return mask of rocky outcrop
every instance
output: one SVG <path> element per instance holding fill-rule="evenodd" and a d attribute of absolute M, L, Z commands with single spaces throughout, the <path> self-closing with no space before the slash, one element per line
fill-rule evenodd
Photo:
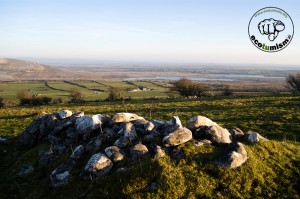
<path fill-rule="evenodd" d="M 108 157 L 101 153 L 96 153 L 90 158 L 86 165 L 84 169 L 84 172 L 98 177 L 108 173 L 112 168 L 113 167 L 113 163 L 112 162 Z"/>
<path fill-rule="evenodd" d="M 91 139 L 89 143 L 85 146 L 85 149 L 88 153 L 93 154 L 100 151 L 101 150 L 101 146 L 102 142 L 101 138 L 97 137 L 95 137 Z"/>
<path fill-rule="evenodd" d="M 118 113 L 116 114 L 115 114 L 112 120 L 115 123 L 125 122 L 129 122 L 134 121 L 139 119 L 139 116 L 135 114 L 131 113 Z"/>
<path fill-rule="evenodd" d="M 205 126 L 217 126 L 217 123 L 214 122 L 210 119 L 206 117 L 202 116 L 198 116 L 200 115 L 196 116 L 195 116 L 189 120 L 188 121 L 188 122 L 186 126 L 186 127 L 192 131 L 193 131 L 200 127 Z"/>
<path fill-rule="evenodd" d="M 40 117 L 36 119 L 20 134 L 19 139 L 20 143 L 25 146 L 31 146 L 36 145 L 47 139 L 49 133 L 56 127 L 61 123 L 56 114 L 47 114 L 45 115 Z"/>
<path fill-rule="evenodd" d="M 258 133 L 256 132 L 250 131 L 248 132 L 244 135 L 244 137 L 245 141 L 252 144 L 255 143 L 259 142 L 260 140 L 267 141 L 269 140 L 265 138 Z"/>
<path fill-rule="evenodd" d="M 232 142 L 231 139 L 231 135 L 228 130 L 219 126 L 213 125 L 215 126 L 211 126 L 205 131 L 206 137 L 214 143 L 219 144 L 228 144 Z"/>
<path fill-rule="evenodd" d="M 68 110 L 63 110 L 59 112 L 58 111 L 58 115 L 60 119 L 64 119 L 72 116 L 73 112 L 72 114 L 72 111 Z"/>
<path fill-rule="evenodd" d="M 70 156 L 71 159 L 73 159 L 77 160 L 81 158 L 85 151 L 84 146 L 82 145 L 80 145 L 76 147 Z"/>
<path fill-rule="evenodd" d="M 50 178 L 52 185 L 52 186 L 56 187 L 68 184 L 70 180 L 71 174 L 72 169 L 74 168 L 76 164 L 74 161 L 70 160 L 62 164 L 51 173 Z"/>
<path fill-rule="evenodd" d="M 23 176 L 34 172 L 34 169 L 32 165 L 23 165 L 16 175 L 19 176 Z"/>
<path fill-rule="evenodd" d="M 235 168 L 239 167 L 246 162 L 247 158 L 248 159 L 246 150 L 243 144 L 241 143 L 233 143 L 227 147 L 222 155 L 215 160 L 215 164 L 219 166 L 228 167 L 235 169 Z"/>
<path fill-rule="evenodd" d="M 116 146 L 110 146 L 112 147 L 108 147 L 105 149 L 105 153 L 109 159 L 110 159 L 114 162 L 118 162 L 123 160 L 125 157 L 125 153 L 120 149 Z"/>
<path fill-rule="evenodd" d="M 183 128 L 179 128 L 177 129 L 173 132 L 163 138 L 163 143 L 166 147 L 175 146 L 182 144 L 192 139 L 192 132 L 188 129 L 184 127 Z"/>
<path fill-rule="evenodd" d="M 84 115 L 82 111 L 72 114 L 72 112 L 67 110 L 63 110 L 52 114 L 46 114 L 36 119 L 23 131 L 19 137 L 20 143 L 26 146 L 32 146 L 48 140 L 50 149 L 41 151 L 38 160 L 37 169 L 48 169 L 50 165 L 60 165 L 50 175 L 51 185 L 55 187 L 68 184 L 72 176 L 72 170 L 77 165 L 82 170 L 81 176 L 85 178 L 97 178 L 109 173 L 112 169 L 116 172 L 130 172 L 131 169 L 124 167 L 124 164 L 131 160 L 140 160 L 146 158 L 152 158 L 156 159 L 165 157 L 167 155 L 177 163 L 183 162 L 189 159 L 183 150 L 178 146 L 190 141 L 194 138 L 193 145 L 199 147 L 209 147 L 213 144 L 217 147 L 222 147 L 222 153 L 215 161 L 216 165 L 233 168 L 237 168 L 246 162 L 248 158 L 244 145 L 235 141 L 237 140 L 249 143 L 255 143 L 261 140 L 268 140 L 259 134 L 251 131 L 245 134 L 239 128 L 234 128 L 229 131 L 204 116 L 195 116 L 188 121 L 187 127 L 183 127 L 182 123 L 178 116 L 173 116 L 170 121 L 165 122 L 158 120 L 152 120 L 148 121 L 138 115 L 131 113 L 117 113 L 113 118 L 99 114 L 91 116 Z M 24 175 L 33 171 L 32 167 L 21 170 L 18 175 Z M 60 160 L 70 157 L 66 162 L 61 164 Z M 86 161 L 89 158 L 84 167 L 82 169 L 82 161 Z"/>
<path fill-rule="evenodd" d="M 145 145 L 141 144 L 137 144 L 131 148 L 130 151 L 131 159 L 134 160 L 135 160 L 140 157 L 147 155 L 149 155 L 148 149 Z"/>
<path fill-rule="evenodd" d="M 103 124 L 103 123 L 107 121 L 107 120 L 108 119 L 100 114 L 96 115 L 90 116 L 85 116 L 77 118 L 75 123 L 76 133 L 79 134 L 86 134 L 90 133 L 94 130 L 96 129 L 100 129 L 100 128 Z"/>

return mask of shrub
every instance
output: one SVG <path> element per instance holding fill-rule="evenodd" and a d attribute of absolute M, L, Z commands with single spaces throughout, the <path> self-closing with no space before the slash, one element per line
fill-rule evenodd
<path fill-rule="evenodd" d="M 73 88 L 75 89 L 71 89 L 69 92 L 70 102 L 82 102 L 84 98 L 84 97 L 80 89 Z"/>
<path fill-rule="evenodd" d="M 231 86 L 226 85 L 224 88 L 223 93 L 224 96 L 232 96 L 233 94 L 233 90 L 229 87 Z"/>
<path fill-rule="evenodd" d="M 43 96 L 44 97 L 39 97 L 35 99 L 38 100 L 39 104 L 49 104 L 51 102 L 52 98 L 51 97 Z"/>
<path fill-rule="evenodd" d="M 32 104 L 32 100 L 33 98 L 32 94 L 26 91 L 21 91 L 17 93 L 17 98 L 19 99 L 20 103 L 20 105 L 27 105 Z"/>
<path fill-rule="evenodd" d="M 3 98 L 0 98 L 0 108 L 4 107 L 5 105 Z"/>
<path fill-rule="evenodd" d="M 109 90 L 109 94 L 107 100 L 120 100 L 124 98 L 123 96 L 123 92 L 122 88 L 116 87 L 111 87 Z"/>
<path fill-rule="evenodd" d="M 179 93 L 182 96 L 187 98 L 190 97 L 200 97 L 204 96 L 205 92 L 205 87 L 202 83 L 198 82 L 194 82 L 188 79 L 184 78 L 183 78 L 179 80 L 175 82 L 174 81 L 174 85 L 171 89 L 171 91 L 175 91 Z"/>
<path fill-rule="evenodd" d="M 297 74 L 292 74 L 288 75 L 288 77 L 286 79 L 287 84 L 287 88 L 291 90 L 293 92 L 300 92 L 300 73 L 295 73 Z"/>
<path fill-rule="evenodd" d="M 53 98 L 45 96 L 39 97 L 38 94 L 33 95 L 29 92 L 25 91 L 19 91 L 21 92 L 17 93 L 17 98 L 19 99 L 20 103 L 20 105 L 42 105 L 49 104 Z"/>
<path fill-rule="evenodd" d="M 54 104 L 62 104 L 63 103 L 63 99 L 61 98 L 55 98 L 57 99 L 53 99 L 52 102 Z"/>

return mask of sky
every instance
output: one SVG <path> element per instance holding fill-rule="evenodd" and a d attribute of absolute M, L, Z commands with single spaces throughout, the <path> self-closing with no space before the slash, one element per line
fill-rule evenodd
<path fill-rule="evenodd" d="M 0 0 L 0 57 L 19 58 L 35 58 L 68 59 L 126 61 L 135 62 L 157 62 L 190 63 L 244 64 L 289 65 L 295 65 L 300 67 L 300 41 L 299 37 L 300 17 L 300 0 L 270 0 L 266 1 L 258 0 L 130 0 Z M 273 53 L 262 52 L 251 43 L 248 34 L 248 24 L 253 14 L 260 9 L 269 6 L 281 8 L 286 11 L 293 20 L 295 31 L 293 39 L 287 48 L 279 52 Z"/>

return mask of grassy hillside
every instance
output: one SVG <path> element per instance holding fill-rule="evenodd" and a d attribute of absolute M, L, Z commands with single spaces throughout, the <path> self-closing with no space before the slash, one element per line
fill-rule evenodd
<path fill-rule="evenodd" d="M 213 146 L 209 147 L 201 146 L 195 146 L 192 141 L 178 147 L 187 155 L 187 159 L 177 164 L 167 156 L 157 160 L 148 159 L 136 161 L 125 161 L 115 165 L 111 173 L 95 181 L 84 180 L 78 177 L 81 169 L 85 164 L 87 160 L 82 160 L 72 175 L 72 182 L 67 186 L 56 188 L 51 187 L 49 175 L 62 161 L 67 159 L 70 154 L 66 154 L 43 170 L 38 170 L 24 177 L 16 177 L 15 175 L 22 165 L 27 164 L 37 165 L 39 151 L 48 148 L 48 143 L 31 148 L 23 148 L 16 144 L 0 144 L 0 198 L 150 198 L 263 198 L 299 198 L 300 194 L 298 190 L 300 186 L 300 147 L 299 143 L 300 121 L 300 96 L 267 96 L 263 97 L 241 97 L 174 101 L 160 100 L 150 101 L 150 100 L 122 102 L 108 102 L 32 107 L 24 107 L 4 108 L 0 109 L 0 137 L 15 137 L 36 117 L 43 111 L 51 113 L 63 109 L 69 109 L 74 112 L 80 110 L 88 114 L 112 114 L 125 111 L 136 113 L 148 119 L 155 119 L 168 120 L 174 115 L 179 116 L 184 125 L 193 115 L 205 115 L 226 128 L 239 127 L 244 131 L 253 130 L 272 140 L 252 145 L 245 145 L 249 158 L 247 162 L 239 168 L 234 170 L 217 167 L 211 162 L 221 152 L 221 148 Z M 129 167 L 129 172 L 121 173 L 115 172 L 119 167 Z M 147 191 L 147 186 L 155 182 L 157 189 L 153 191 Z"/>

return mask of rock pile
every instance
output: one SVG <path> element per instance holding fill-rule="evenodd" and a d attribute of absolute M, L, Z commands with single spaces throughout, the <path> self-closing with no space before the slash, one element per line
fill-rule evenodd
<path fill-rule="evenodd" d="M 237 141 L 245 141 L 249 143 L 255 143 L 261 140 L 268 140 L 255 132 L 249 132 L 245 134 L 238 128 L 228 130 L 220 126 L 208 118 L 201 116 L 196 116 L 190 119 L 185 128 L 177 116 L 173 116 L 171 120 L 166 122 L 155 120 L 148 121 L 138 115 L 130 113 L 117 113 L 112 117 L 99 114 L 91 116 L 87 116 L 82 112 L 73 113 L 68 110 L 64 110 L 51 114 L 46 114 L 36 119 L 22 132 L 18 138 L 21 144 L 25 146 L 34 146 L 44 142 L 51 142 L 51 148 L 40 155 L 39 164 L 39 168 L 43 168 L 63 155 L 70 154 L 68 160 L 56 168 L 50 175 L 51 182 L 54 187 L 66 184 L 70 181 L 72 171 L 76 166 L 78 161 L 84 157 L 89 157 L 80 175 L 84 178 L 98 177 L 109 173 L 115 164 L 126 159 L 134 161 L 145 157 L 162 158 L 167 154 L 177 162 L 186 158 L 185 154 L 176 147 L 195 138 L 195 146 L 214 144 L 224 148 L 224 153 L 214 161 L 216 165 L 233 168 L 239 167 L 248 159 L 246 151 L 242 143 Z M 33 167 L 29 169 L 18 174 L 28 173 L 33 171 Z M 117 172 L 124 172 L 127 168 L 119 168 Z"/>

